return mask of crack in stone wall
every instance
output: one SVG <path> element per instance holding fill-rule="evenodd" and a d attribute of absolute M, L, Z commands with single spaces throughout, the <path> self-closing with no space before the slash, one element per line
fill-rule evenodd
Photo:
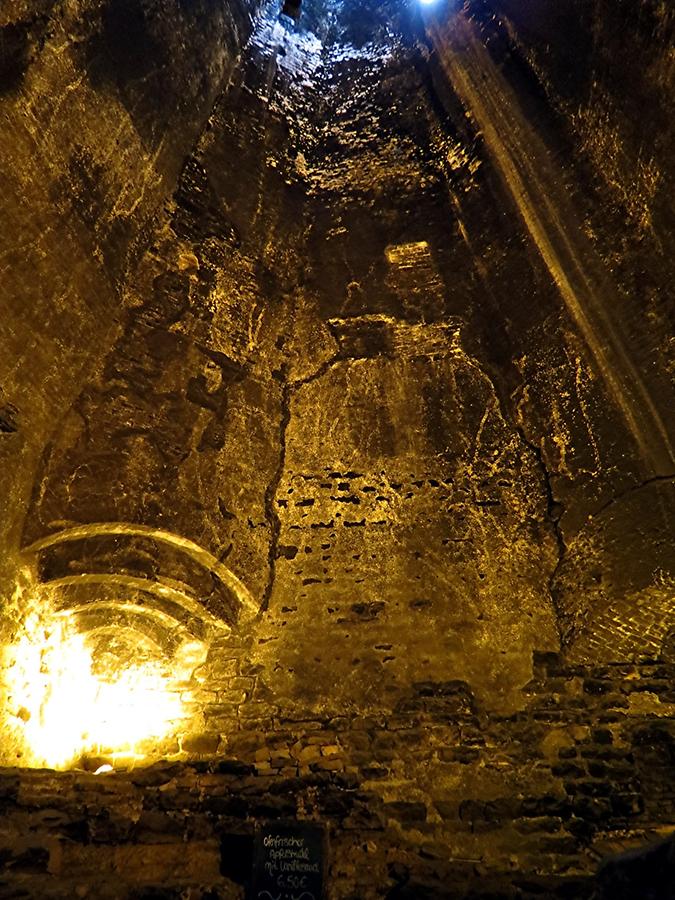
<path fill-rule="evenodd" d="M 640 491 L 654 484 L 665 483 L 671 483 L 675 481 L 675 474 L 659 475 L 646 479 L 640 483 L 632 486 L 614 496 L 604 503 L 598 510 L 594 512 L 590 518 L 595 518 L 600 516 L 613 506 L 636 492 Z"/>
<path fill-rule="evenodd" d="M 291 419 L 291 409 L 292 387 L 288 380 L 286 371 L 281 370 L 278 376 L 282 386 L 281 391 L 278 450 L 279 454 L 277 467 L 265 492 L 265 511 L 270 530 L 268 558 L 269 574 L 261 605 L 261 613 L 266 612 L 274 589 L 281 524 L 277 509 L 277 494 L 284 472 L 286 457 L 286 432 Z"/>
<path fill-rule="evenodd" d="M 527 436 L 524 423 L 521 416 L 517 413 L 516 429 L 524 445 L 533 455 L 537 462 L 545 489 L 547 509 L 546 514 L 557 545 L 557 560 L 548 577 L 548 589 L 556 614 L 558 629 L 562 645 L 564 641 L 564 611 L 561 607 L 557 593 L 556 582 L 557 574 L 564 561 L 566 550 L 564 535 L 560 523 L 561 505 L 555 498 L 551 477 L 541 448 L 531 441 Z"/>
<path fill-rule="evenodd" d="M 323 362 L 315 372 L 298 379 L 291 380 L 287 369 L 280 370 L 278 376 L 282 386 L 280 407 L 279 440 L 279 463 L 272 479 L 265 492 L 265 505 L 267 520 L 270 527 L 269 566 L 269 576 L 261 605 L 261 614 L 267 610 L 273 593 L 276 573 L 276 563 L 279 551 L 279 538 L 281 530 L 281 523 L 277 507 L 278 488 L 284 476 L 286 457 L 286 434 L 291 421 L 293 396 L 304 386 L 322 377 L 340 357 L 336 357 Z"/>

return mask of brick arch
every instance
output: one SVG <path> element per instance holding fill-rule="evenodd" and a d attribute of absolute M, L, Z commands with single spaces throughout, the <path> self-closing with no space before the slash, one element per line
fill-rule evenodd
<path fill-rule="evenodd" d="M 118 522 L 105 522 L 78 526 L 51 534 L 23 549 L 23 553 L 33 567 L 35 582 L 46 590 L 48 599 L 57 615 L 70 617 L 82 632 L 99 633 L 114 625 L 137 632 L 139 638 L 151 643 L 164 655 L 171 657 L 183 646 L 196 642 L 208 647 L 212 640 L 244 625 L 258 613 L 258 605 L 244 584 L 210 552 L 187 538 L 154 527 Z"/>
<path fill-rule="evenodd" d="M 675 546 L 672 540 L 672 522 L 675 515 L 675 486 L 671 478 L 656 478 L 634 487 L 612 500 L 587 520 L 575 535 L 568 539 L 564 556 L 552 583 L 562 621 L 563 642 L 570 659 L 581 662 L 607 662 L 659 655 L 666 636 L 675 626 Z"/>
<path fill-rule="evenodd" d="M 641 657 L 660 658 L 670 635 L 672 645 L 671 656 L 675 659 L 675 590 L 666 585 L 654 585 L 634 594 L 627 594 L 615 599 L 589 617 L 571 645 L 569 655 L 570 660 L 581 662 L 606 662 L 627 660 Z"/>

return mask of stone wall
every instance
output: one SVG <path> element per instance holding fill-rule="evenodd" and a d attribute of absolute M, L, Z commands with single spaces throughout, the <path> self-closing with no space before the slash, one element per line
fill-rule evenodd
<path fill-rule="evenodd" d="M 387 714 L 287 718 L 273 700 L 257 699 L 256 674 L 231 675 L 236 651 L 222 652 L 202 687 L 220 699 L 208 704 L 208 732 L 192 733 L 172 759 L 146 768 L 100 775 L 7 769 L 1 778 L 0 897 L 192 898 L 241 898 L 251 870 L 255 823 L 290 819 L 321 823 L 328 831 L 328 897 L 358 900 L 386 897 L 590 897 L 599 858 L 660 837 L 675 814 L 675 704 L 673 664 L 656 660 L 602 667 L 568 666 L 554 653 L 535 658 L 535 678 L 525 687 L 523 710 L 510 715 L 486 714 L 464 682 L 420 682 Z"/>
<path fill-rule="evenodd" d="M 669 629 L 672 561 L 667 526 L 652 498 L 658 493 L 668 520 L 672 509 L 673 442 L 669 415 L 672 357 L 666 308 L 672 279 L 668 213 L 663 214 L 661 189 L 672 183 L 672 130 L 661 117 L 673 72 L 667 61 L 674 31 L 671 13 L 650 3 L 611 4 L 475 2 L 453 16 L 429 16 L 427 31 L 433 52 L 431 64 L 439 97 L 451 116 L 458 106 L 466 111 L 467 129 L 498 174 L 497 196 L 526 229 L 528 243 L 558 288 L 554 309 L 537 303 L 540 319 L 528 306 L 516 312 L 507 293 L 496 296 L 519 370 L 511 397 L 516 400 L 515 414 L 527 439 L 539 450 L 547 476 L 562 555 L 551 582 L 565 645 L 579 644 L 579 657 L 609 659 L 640 650 L 642 609 L 652 609 L 657 633 Z M 624 635 L 619 649 L 601 623 L 611 607 L 620 607 Z M 470 198 L 465 226 L 476 247 L 484 246 Z M 648 538 L 639 546 L 627 538 L 646 509 Z M 639 127 L 636 103 L 645 110 L 646 128 Z"/>
<path fill-rule="evenodd" d="M 3 592 L 11 594 L 12 571 L 37 459 L 116 332 L 125 302 L 124 284 L 151 237 L 153 217 L 175 187 L 183 162 L 198 136 L 250 30 L 256 5 L 245 1 L 222 5 L 209 2 L 149 4 L 138 0 L 127 2 L 16 2 L 9 0 L 0 11 L 0 152 L 3 162 L 0 226 L 3 236 L 3 310 L 0 322 L 0 419 L 4 422 L 0 435 L 3 555 Z"/>

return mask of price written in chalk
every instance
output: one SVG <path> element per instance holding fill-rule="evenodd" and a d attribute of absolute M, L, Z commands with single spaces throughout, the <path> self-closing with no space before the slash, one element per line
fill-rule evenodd
<path fill-rule="evenodd" d="M 257 833 L 252 896 L 255 900 L 320 900 L 323 896 L 323 832 L 315 827 L 298 823 L 293 825 L 272 825 L 264 827 Z"/>
<path fill-rule="evenodd" d="M 299 894 L 283 892 L 275 896 L 266 890 L 257 893 L 257 900 L 316 900 L 316 899 L 313 893 L 305 891 Z"/>

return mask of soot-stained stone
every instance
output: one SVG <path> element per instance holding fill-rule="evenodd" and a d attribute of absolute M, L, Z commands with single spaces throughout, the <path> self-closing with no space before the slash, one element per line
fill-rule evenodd
<path fill-rule="evenodd" d="M 93 40 L 89 49 L 91 78 L 96 82 L 120 85 L 147 77 L 152 68 L 161 49 L 151 33 L 151 13 L 146 12 L 146 4 L 141 0 L 122 0 L 106 7 L 103 12 L 101 34 Z"/>
<path fill-rule="evenodd" d="M 31 49 L 31 24 L 24 22 L 6 24 L 0 27 L 0 94 L 14 90 L 20 86 L 30 61 Z"/>
<path fill-rule="evenodd" d="M 176 195 L 176 210 L 173 217 L 173 226 L 179 237 L 194 241 L 198 241 L 214 237 L 226 242 L 234 248 L 239 244 L 239 238 L 235 229 L 226 216 L 221 199 L 211 185 L 205 168 L 194 157 L 190 157 L 183 170 Z"/>
<path fill-rule="evenodd" d="M 572 0 L 563 0 L 554 6 L 538 8 L 517 3 L 512 0 L 502 0 L 500 5 L 504 12 L 516 26 L 518 34 L 530 41 L 543 42 L 549 40 L 553 33 L 557 38 L 552 56 L 549 60 L 553 78 L 566 96 L 576 97 L 581 96 L 585 97 L 590 89 L 589 81 L 592 76 L 593 50 L 592 18 L 588 7 L 584 7 Z M 565 48 L 574 47 L 575 66 L 570 68 Z M 477 4 L 475 8 L 482 8 L 487 19 L 488 3 Z"/>
<path fill-rule="evenodd" d="M 13 406 L 9 405 L 0 408 L 0 435 L 8 435 L 16 433 L 18 429 L 17 416 L 18 418 L 18 411 Z"/>
<path fill-rule="evenodd" d="M 41 873 L 46 872 L 49 862 L 49 853 L 47 849 L 42 847 L 37 846 L 28 848 L 22 851 L 15 852 L 11 850 L 0 848 L 0 872 L 13 871 L 25 873 Z"/>
<path fill-rule="evenodd" d="M 164 101 L 173 94 L 173 80 L 168 46 L 157 34 L 162 28 L 151 5 L 142 0 L 123 0 L 106 4 L 103 10 L 100 31 L 90 39 L 83 54 L 92 84 L 98 89 L 117 90 L 140 132 L 151 140 L 166 127 L 173 111 Z"/>
<path fill-rule="evenodd" d="M 596 881 L 596 895 L 599 900 L 631 900 L 637 897 L 653 900 L 669 900 L 673 895 L 673 886 L 675 874 L 675 844 L 672 838 L 668 837 L 657 843 L 625 852 L 605 861 L 599 870 Z"/>
<path fill-rule="evenodd" d="M 85 147 L 74 145 L 68 165 L 67 175 L 63 182 L 60 193 L 70 200 L 74 210 L 88 226 L 95 227 L 105 200 L 105 167 L 94 159 L 90 151 Z"/>
<path fill-rule="evenodd" d="M 16 800 L 20 782 L 18 776 L 2 774 L 0 777 L 0 801 L 6 801 L 10 802 Z"/>
<path fill-rule="evenodd" d="M 250 876 L 253 864 L 254 841 L 252 836 L 247 834 L 224 834 L 221 838 L 221 873 L 238 884 L 246 884 Z"/>

